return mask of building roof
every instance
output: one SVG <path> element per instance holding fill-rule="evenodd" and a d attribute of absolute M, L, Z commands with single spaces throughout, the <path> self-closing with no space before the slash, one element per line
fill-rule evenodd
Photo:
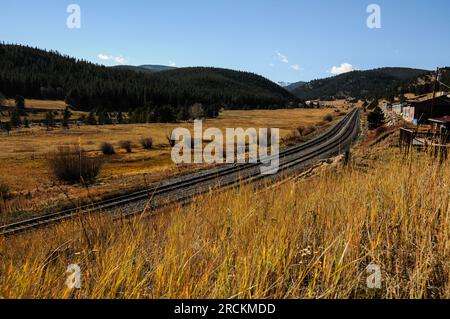
<path fill-rule="evenodd" d="M 411 103 L 418 102 L 422 102 L 430 100 L 432 100 L 433 96 L 433 93 L 428 93 L 422 95 L 416 96 L 413 98 L 408 98 L 406 101 L 406 102 Z M 436 96 L 435 97 L 436 99 L 441 97 L 448 98 L 450 97 L 450 96 L 448 93 L 441 91 L 440 92 L 436 92 Z"/>
<path fill-rule="evenodd" d="M 446 124 L 450 123 L 450 116 L 443 116 L 445 117 L 435 118 L 430 118 L 429 120 L 430 122 Z"/>
<path fill-rule="evenodd" d="M 450 98 L 446 95 L 442 95 L 440 96 L 436 96 L 435 99 L 435 103 L 438 104 L 450 105 Z M 423 104 L 428 105 L 426 104 L 432 103 L 433 99 L 432 97 L 430 98 L 421 99 L 413 101 L 412 100 L 408 101 L 408 104 L 415 105 Z"/>

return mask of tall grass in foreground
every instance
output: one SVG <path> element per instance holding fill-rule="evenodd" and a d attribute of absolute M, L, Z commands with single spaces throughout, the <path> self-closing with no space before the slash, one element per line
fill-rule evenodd
<path fill-rule="evenodd" d="M 267 190 L 255 196 L 250 186 L 219 195 L 211 194 L 197 199 L 190 207 L 177 208 L 153 218 L 112 223 L 108 218 L 92 217 L 0 242 L 0 297 L 93 298 L 350 298 L 450 298 L 450 245 L 449 190 L 450 166 L 448 162 L 440 165 L 423 156 L 403 161 L 398 155 L 387 161 L 378 160 L 366 173 L 354 167 L 340 172 L 328 171 L 310 180 L 286 183 L 277 190 Z M 67 265 L 78 263 L 82 270 L 82 289 L 69 291 L 65 286 Z M 366 268 L 371 262 L 380 265 L 382 272 L 382 290 L 368 289 Z"/>

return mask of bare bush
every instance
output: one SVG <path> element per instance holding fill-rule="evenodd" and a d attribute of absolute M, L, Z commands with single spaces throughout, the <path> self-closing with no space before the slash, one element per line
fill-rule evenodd
<path fill-rule="evenodd" d="M 383 134 L 387 132 L 388 131 L 387 127 L 383 126 L 381 126 L 377 128 L 376 131 L 376 135 L 378 136 Z"/>
<path fill-rule="evenodd" d="M 170 134 L 167 134 L 166 137 L 167 140 L 170 146 L 170 147 L 174 147 L 176 143 L 177 142 L 173 139 L 172 139 Z"/>
<path fill-rule="evenodd" d="M 321 121 L 316 124 L 317 127 L 321 127 L 325 126 L 330 122 L 326 121 Z"/>
<path fill-rule="evenodd" d="M 306 136 L 316 131 L 316 127 L 314 126 L 301 126 L 297 128 L 297 132 L 301 135 L 299 136 Z"/>
<path fill-rule="evenodd" d="M 150 136 L 150 138 L 142 138 L 140 141 L 140 143 L 144 149 L 148 150 L 152 149 L 153 145 L 153 140 Z"/>
<path fill-rule="evenodd" d="M 8 184 L 2 180 L 0 178 L 0 199 L 3 199 L 8 197 L 10 192 L 10 189 Z"/>
<path fill-rule="evenodd" d="M 305 126 L 301 126 L 297 128 L 297 132 L 301 135 L 299 136 L 304 136 L 304 133 L 306 128 Z"/>
<path fill-rule="evenodd" d="M 122 141 L 119 143 L 121 148 L 123 149 L 128 153 L 132 153 L 132 148 L 133 146 L 131 141 Z"/>
<path fill-rule="evenodd" d="M 323 121 L 328 122 L 332 122 L 333 120 L 333 115 L 331 114 L 326 114 L 328 115 L 324 116 Z"/>
<path fill-rule="evenodd" d="M 103 154 L 106 155 L 113 155 L 115 154 L 115 150 L 113 145 L 109 143 L 105 142 L 101 144 L 100 148 Z"/>
<path fill-rule="evenodd" d="M 96 157 L 89 157 L 81 147 L 77 145 L 71 146 L 61 146 L 47 156 L 47 160 L 49 168 L 53 176 L 58 180 L 63 182 L 88 184 L 94 181 L 100 172 L 103 164 L 103 159 Z"/>

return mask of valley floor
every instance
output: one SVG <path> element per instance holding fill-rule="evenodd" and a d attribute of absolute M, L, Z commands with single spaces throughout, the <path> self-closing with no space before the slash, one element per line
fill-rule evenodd
<path fill-rule="evenodd" d="M 171 161 L 170 150 L 166 137 L 176 127 L 185 127 L 193 131 L 193 122 L 172 124 L 141 124 L 90 126 L 73 126 L 68 130 L 57 128 L 49 132 L 43 127 L 15 130 L 9 135 L 0 132 L 0 179 L 10 187 L 12 197 L 4 202 L 0 197 L 0 224 L 25 217 L 20 211 L 41 210 L 58 203 L 63 204 L 72 204 L 82 200 L 87 201 L 100 198 L 108 194 L 119 194 L 142 188 L 151 183 L 159 181 L 163 178 L 186 172 L 188 167 L 177 166 Z M 245 129 L 251 127 L 280 128 L 281 137 L 291 136 L 298 127 L 315 125 L 322 122 L 320 130 L 323 130 L 334 124 L 322 121 L 327 114 L 332 114 L 336 123 L 340 118 L 341 114 L 332 109 L 311 110 L 307 109 L 289 109 L 283 110 L 225 111 L 216 119 L 204 120 L 204 128 L 215 127 L 220 129 L 241 127 Z M 104 157 L 106 162 L 97 182 L 87 188 L 74 185 L 67 185 L 56 182 L 49 173 L 46 156 L 58 146 L 75 144 L 80 145 L 92 156 L 101 156 L 100 145 L 104 142 L 112 143 L 116 150 L 116 154 Z M 29 107 L 44 108 L 61 108 L 61 103 L 52 102 L 48 105 L 41 101 L 26 100 Z M 152 137 L 154 146 L 152 150 L 145 150 L 139 144 L 140 138 Z M 132 141 L 133 149 L 131 155 L 120 149 L 120 141 Z M 205 168 L 201 165 L 188 168 L 192 170 Z"/>
<path fill-rule="evenodd" d="M 250 186 L 220 194 L 211 193 L 198 198 L 189 206 L 175 208 L 149 218 L 113 222 L 107 217 L 89 217 L 7 240 L 0 238 L 0 297 L 9 298 L 450 298 L 450 187 L 450 165 L 448 161 L 440 164 L 424 154 L 413 153 L 404 157 L 396 147 L 398 136 L 393 135 L 369 147 L 361 146 L 354 150 L 351 162 L 346 166 L 341 162 L 318 168 L 313 177 L 292 179 L 285 183 L 256 193 Z M 66 286 L 66 270 L 71 263 L 79 265 L 81 272 L 81 289 L 69 290 Z M 377 281 L 373 271 L 379 271 L 380 289 L 373 286 Z"/>

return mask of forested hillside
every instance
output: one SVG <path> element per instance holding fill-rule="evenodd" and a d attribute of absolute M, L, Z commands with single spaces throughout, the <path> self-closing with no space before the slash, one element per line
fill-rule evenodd
<path fill-rule="evenodd" d="M 413 93 L 417 95 L 427 94 L 433 92 L 435 77 L 435 72 L 430 72 L 408 80 L 403 82 L 394 90 L 402 94 L 409 93 Z M 440 81 L 446 85 L 450 87 L 450 67 L 441 68 L 440 72 L 441 76 Z M 440 85 L 436 85 L 436 90 L 443 90 L 448 91 L 447 87 Z"/>
<path fill-rule="evenodd" d="M 150 74 L 117 68 L 111 68 L 72 58 L 53 51 L 48 51 L 17 45 L 0 44 L 0 92 L 9 97 L 21 95 L 27 98 L 46 99 L 64 99 L 76 109 L 85 111 L 100 110 L 128 111 L 145 106 L 155 107 L 169 105 L 177 110 L 197 102 L 216 107 L 245 108 L 272 108 L 283 107 L 290 102 L 298 102 L 297 98 L 274 83 L 260 76 L 251 73 L 212 68 L 195 68 L 179 69 Z"/>
<path fill-rule="evenodd" d="M 391 94 L 393 89 L 405 81 L 410 79 L 414 79 L 421 75 L 425 74 L 430 71 L 417 69 L 403 68 L 382 68 L 378 69 L 363 71 L 355 71 L 324 79 L 316 80 L 310 82 L 294 90 L 293 93 L 302 99 L 308 100 L 315 99 L 336 99 L 352 97 L 353 98 L 377 98 L 386 96 Z"/>
<path fill-rule="evenodd" d="M 138 72 L 151 73 L 155 73 L 169 70 L 176 69 L 175 67 L 166 66 L 162 65 L 143 65 L 139 66 L 125 65 L 117 65 L 110 68 L 120 69 L 131 70 Z"/>

